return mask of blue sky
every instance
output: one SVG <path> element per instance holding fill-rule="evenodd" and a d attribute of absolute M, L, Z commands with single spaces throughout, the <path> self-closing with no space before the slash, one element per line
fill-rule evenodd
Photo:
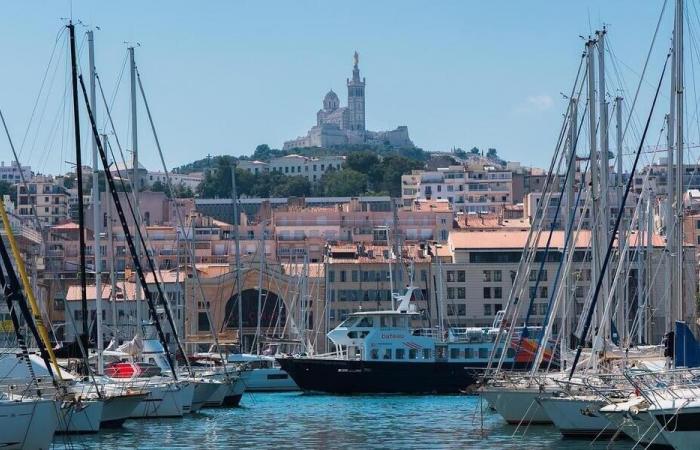
<path fill-rule="evenodd" d="M 73 17 L 101 30 L 96 31 L 97 67 L 109 96 L 113 91 L 126 53 L 124 41 L 139 42 L 137 60 L 169 167 L 212 154 L 249 154 L 261 142 L 280 148 L 284 140 L 301 135 L 313 124 L 324 94 L 332 87 L 346 102 L 345 79 L 350 76 L 353 51 L 360 52 L 360 69 L 367 82 L 367 128 L 375 131 L 406 124 L 415 143 L 426 150 L 445 150 L 454 147 L 496 147 L 503 158 L 540 166 L 548 166 L 566 102 L 559 93 L 570 91 L 583 44 L 581 37 L 605 23 L 626 84 L 635 87 L 661 7 L 661 2 L 641 1 L 354 1 L 131 1 L 108 2 L 77 0 L 72 2 Z M 18 147 L 22 141 L 56 37 L 71 9 L 70 1 L 28 1 L 4 3 L 0 23 L 5 38 L 0 44 L 4 62 L 0 71 L 0 103 Z M 40 171 L 52 173 L 67 171 L 73 158 L 70 110 L 64 107 L 66 79 L 64 41 L 59 42 L 48 82 L 22 149 L 22 160 Z M 123 78 L 113 110 L 120 139 L 129 147 L 128 77 Z M 141 161 L 153 171 L 160 167 L 142 107 L 139 120 Z M 653 63 L 658 66 L 668 45 L 669 8 Z M 9 160 L 9 149 L 4 139 L 0 139 L 0 159 Z M 87 53 L 84 49 L 80 59 L 86 69 Z M 77 28 L 81 42 L 85 28 Z"/>

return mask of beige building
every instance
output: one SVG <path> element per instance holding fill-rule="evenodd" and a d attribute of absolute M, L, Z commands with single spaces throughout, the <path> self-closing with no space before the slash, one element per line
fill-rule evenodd
<path fill-rule="evenodd" d="M 68 217 L 70 196 L 65 188 L 61 185 L 52 177 L 39 175 L 28 181 L 26 187 L 21 184 L 17 184 L 17 200 L 16 213 L 21 219 L 33 220 L 35 212 L 42 226 L 57 224 Z"/>
<path fill-rule="evenodd" d="M 448 245 L 436 247 L 433 251 L 437 258 L 431 270 L 437 275 L 439 287 L 441 271 L 445 292 L 438 292 L 438 296 L 444 298 L 445 307 L 440 317 L 450 325 L 471 326 L 490 326 L 497 312 L 505 308 L 528 236 L 528 231 L 492 231 L 476 232 L 456 231 L 450 234 Z M 668 290 L 662 277 L 642 273 L 642 281 L 638 283 L 638 267 L 633 263 L 627 279 L 627 295 L 633 308 L 648 299 L 646 316 L 647 332 L 651 343 L 659 343 L 664 331 L 665 319 L 665 306 Z M 528 273 L 527 302 L 534 298 L 530 324 L 541 325 L 553 290 L 564 244 L 564 231 L 554 231 L 544 268 L 539 284 L 537 282 L 539 263 Z M 574 302 L 572 319 L 574 326 L 584 308 L 584 303 L 591 287 L 590 248 L 590 232 L 583 230 L 578 236 L 574 258 L 574 274 L 576 282 L 572 297 Z M 694 252 L 687 252 L 684 317 L 689 320 L 695 313 L 695 296 L 697 289 L 697 277 Z M 655 274 L 665 263 L 665 238 L 654 234 L 652 241 L 653 251 L 649 267 Z M 543 258 L 547 242 L 548 233 L 542 233 L 538 245 L 538 258 Z M 646 252 L 646 239 L 639 236 L 639 245 L 644 259 Z M 629 239 L 629 245 L 633 248 L 637 247 L 638 236 L 634 233 Z M 528 308 L 522 308 L 523 318 Z M 645 293 L 638 297 L 637 291 Z M 634 311 L 629 316 L 634 319 Z"/>

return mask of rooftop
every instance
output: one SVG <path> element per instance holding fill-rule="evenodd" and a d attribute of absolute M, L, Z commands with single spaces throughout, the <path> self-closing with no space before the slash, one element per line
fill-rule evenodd
<path fill-rule="evenodd" d="M 478 250 L 523 249 L 527 246 L 529 231 L 486 231 L 477 233 L 466 231 L 452 231 L 449 237 L 450 247 L 456 250 Z M 589 248 L 592 234 L 587 230 L 580 230 L 576 240 L 576 248 Z M 565 231 L 553 231 L 549 248 L 564 248 Z M 654 233 L 651 244 L 655 247 L 666 247 L 666 242 L 663 236 Z M 538 248 L 546 248 L 549 232 L 542 232 L 539 237 Z M 637 233 L 633 232 L 629 239 L 629 243 L 632 247 L 637 245 Z M 644 234 L 641 238 L 641 245 L 646 245 L 646 237 Z"/>

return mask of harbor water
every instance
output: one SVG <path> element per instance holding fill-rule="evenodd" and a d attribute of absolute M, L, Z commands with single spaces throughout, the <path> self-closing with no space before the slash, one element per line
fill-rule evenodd
<path fill-rule="evenodd" d="M 429 448 L 534 449 L 549 449 L 630 448 L 632 441 L 621 441 L 611 444 L 605 439 L 593 444 L 587 440 L 563 440 L 553 426 L 516 427 L 508 425 L 479 398 L 474 396 L 345 396 L 313 395 L 296 393 L 245 394 L 239 408 L 209 409 L 177 419 L 139 420 L 127 420 L 122 429 L 101 431 L 94 435 L 72 436 L 56 436 L 54 448 L 150 449 L 177 448 L 187 449 L 216 448 L 334 448 L 342 449 L 373 448 L 421 449 Z"/>

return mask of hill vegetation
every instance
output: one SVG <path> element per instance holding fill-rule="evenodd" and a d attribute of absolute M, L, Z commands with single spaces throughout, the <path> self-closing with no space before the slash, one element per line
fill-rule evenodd
<path fill-rule="evenodd" d="M 389 195 L 396 197 L 401 195 L 401 176 L 414 170 L 423 168 L 430 154 L 418 148 L 392 149 L 382 147 L 354 146 L 326 149 L 319 148 L 297 149 L 287 151 L 272 149 L 265 145 L 259 145 L 252 156 L 238 158 L 228 155 L 210 157 L 176 168 L 178 172 L 184 173 L 202 171 L 206 174 L 197 192 L 202 198 L 231 197 L 231 166 L 239 160 L 248 159 L 267 161 L 273 158 L 290 154 L 299 154 L 310 157 L 316 157 L 330 155 L 347 155 L 346 164 L 339 170 L 331 170 L 324 175 L 316 185 L 312 185 L 304 176 L 290 176 L 277 172 L 254 174 L 238 169 L 236 171 L 236 184 L 238 195 L 254 197 L 332 196 Z"/>

